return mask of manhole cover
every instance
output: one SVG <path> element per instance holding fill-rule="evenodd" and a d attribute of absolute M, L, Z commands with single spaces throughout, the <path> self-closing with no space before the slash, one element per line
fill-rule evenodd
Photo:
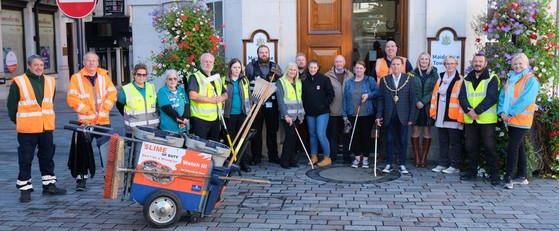
<path fill-rule="evenodd" d="M 375 177 L 373 168 L 366 169 L 360 168 L 352 168 L 345 166 L 332 166 L 334 167 L 322 168 L 316 168 L 312 170 L 307 171 L 306 175 L 311 178 L 316 180 L 333 183 L 351 183 L 364 184 L 379 183 L 391 181 L 400 178 L 400 173 L 396 171 L 387 174 L 381 172 L 380 169 L 377 169 L 377 176 Z"/>

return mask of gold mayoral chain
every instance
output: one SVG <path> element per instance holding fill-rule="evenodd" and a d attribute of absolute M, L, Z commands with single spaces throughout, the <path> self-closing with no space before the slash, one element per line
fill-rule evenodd
<path fill-rule="evenodd" d="M 399 91 L 408 83 L 410 76 L 408 75 L 406 80 L 402 86 L 396 89 L 391 89 L 388 85 L 386 79 L 386 77 L 383 78 L 384 83 L 387 89 L 391 91 L 395 94 L 393 98 L 394 102 L 397 103 L 399 99 L 398 95 L 398 91 Z"/>

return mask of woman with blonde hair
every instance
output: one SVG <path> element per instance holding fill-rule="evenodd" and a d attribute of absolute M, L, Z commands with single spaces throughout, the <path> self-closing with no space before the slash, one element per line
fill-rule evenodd
<path fill-rule="evenodd" d="M 278 100 L 278 107 L 280 111 L 281 121 L 285 131 L 284 144 L 283 142 L 282 153 L 280 159 L 280 166 L 285 169 L 289 169 L 292 167 L 298 167 L 295 148 L 296 148 L 297 136 L 296 132 L 297 126 L 303 123 L 305 113 L 302 101 L 302 83 L 299 77 L 297 64 L 290 62 L 287 66 L 286 71 L 282 77 L 278 79 L 276 95 Z"/>
<path fill-rule="evenodd" d="M 424 52 L 419 55 L 416 65 L 416 68 L 410 73 L 417 78 L 412 78 L 415 82 L 415 91 L 417 98 L 415 105 L 419 111 L 412 127 L 411 143 L 414 155 L 414 162 L 416 167 L 425 167 L 431 141 L 431 127 L 435 123 L 430 119 L 429 112 L 429 108 L 432 96 L 432 93 L 438 78 L 437 77 L 438 72 L 436 67 L 433 66 L 430 53 Z M 420 146 L 420 136 L 422 130 L 423 132 L 422 148 Z"/>
<path fill-rule="evenodd" d="M 501 91 L 499 99 L 498 110 L 498 114 L 508 128 L 509 138 L 507 152 L 506 170 L 504 180 L 504 188 L 509 189 L 513 189 L 513 183 L 526 185 L 530 182 L 526 179 L 527 173 L 527 162 L 526 160 L 524 138 L 532 125 L 535 108 L 535 103 L 540 87 L 538 80 L 529 67 L 529 58 L 523 53 L 517 53 L 511 60 L 513 72 L 509 74 L 508 79 Z M 513 181 L 512 177 L 516 167 L 517 169 L 517 176 Z"/>
<path fill-rule="evenodd" d="M 462 76 L 457 72 L 457 60 L 455 56 L 449 55 L 443 61 L 446 71 L 440 74 L 440 77 L 435 85 L 432 95 L 430 110 L 430 117 L 435 120 L 435 125 L 438 129 L 439 139 L 439 164 L 431 171 L 440 172 L 451 174 L 460 172 L 459 166 L 462 150 L 463 113 L 460 109 L 459 98 L 459 93 L 463 80 Z"/>

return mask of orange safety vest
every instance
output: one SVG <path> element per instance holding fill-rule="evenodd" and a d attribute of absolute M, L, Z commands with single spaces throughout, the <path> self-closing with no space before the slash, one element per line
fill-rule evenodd
<path fill-rule="evenodd" d="M 12 78 L 12 83 L 16 83 L 19 88 L 20 100 L 19 99 L 16 120 L 16 131 L 19 133 L 41 133 L 45 131 L 51 131 L 55 130 L 55 117 L 53 101 L 55 86 L 55 82 L 54 78 L 44 75 L 45 82 L 44 85 L 44 96 L 41 105 L 38 104 L 33 88 L 26 74 Z"/>
<path fill-rule="evenodd" d="M 110 124 L 109 113 L 117 99 L 117 91 L 113 84 L 111 79 L 108 75 L 108 71 L 101 68 L 97 68 L 97 76 L 94 90 L 86 75 L 89 75 L 86 69 L 82 68 L 77 74 L 72 75 L 70 80 L 67 98 L 67 102 L 70 107 L 74 108 L 78 115 L 78 121 L 83 123 L 105 125 Z"/>
<path fill-rule="evenodd" d="M 377 85 L 381 86 L 380 85 L 380 79 L 388 75 L 392 74 L 392 71 L 390 67 L 389 67 L 385 58 L 380 58 L 376 60 L 376 64 L 375 68 L 377 80 Z M 406 67 L 407 65 L 407 58 L 403 57 L 401 57 L 403 60 L 403 68 L 402 73 L 407 73 Z"/>
<path fill-rule="evenodd" d="M 449 101 L 448 108 L 448 117 L 458 122 L 463 123 L 464 121 L 464 113 L 460 105 L 459 98 L 459 94 L 463 80 L 462 75 L 460 75 L 460 79 L 454 85 L 452 89 L 451 94 Z M 439 78 L 436 84 L 432 93 L 432 98 L 430 104 L 430 118 L 437 116 L 438 96 L 439 98 L 438 90 L 441 83 L 441 78 Z"/>
<path fill-rule="evenodd" d="M 531 127 L 533 120 L 536 103 L 534 102 L 528 106 L 523 112 L 509 119 L 509 125 L 515 125 L 525 127 Z M 526 84 L 529 79 L 535 77 L 533 73 L 529 72 L 522 76 L 522 78 L 518 81 L 517 81 L 514 87 L 514 93 L 512 101 L 512 105 L 514 105 L 516 101 L 525 89 Z M 509 88 L 509 82 L 505 83 L 504 94 L 506 97 L 508 86 Z"/>

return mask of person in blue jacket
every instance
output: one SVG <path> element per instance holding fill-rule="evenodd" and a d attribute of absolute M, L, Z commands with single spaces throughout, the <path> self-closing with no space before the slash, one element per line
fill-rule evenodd
<path fill-rule="evenodd" d="M 170 69 L 165 72 L 165 86 L 159 89 L 157 96 L 157 104 L 160 111 L 160 129 L 162 130 L 174 132 L 185 132 L 188 128 L 188 122 L 190 111 L 188 95 L 182 87 L 178 85 L 178 74 L 176 70 Z"/>
<path fill-rule="evenodd" d="M 368 159 L 371 148 L 372 141 L 371 136 L 371 131 L 374 121 L 374 107 L 373 100 L 376 100 L 378 93 L 378 86 L 374 78 L 364 74 L 366 69 L 364 61 L 357 61 L 354 67 L 355 75 L 346 81 L 343 88 L 344 89 L 342 107 L 342 115 L 345 123 L 350 122 L 355 127 L 352 145 L 349 149 L 354 152 L 355 158 L 351 166 L 353 169 L 359 167 L 360 162 L 362 168 L 368 168 L 369 164 Z M 360 106 L 359 112 L 357 111 Z"/>
<path fill-rule="evenodd" d="M 524 138 L 532 125 L 534 114 L 536 100 L 540 87 L 537 77 L 532 73 L 529 67 L 529 58 L 523 53 L 517 53 L 511 60 L 513 71 L 509 74 L 508 79 L 500 93 L 497 113 L 505 124 L 509 133 L 509 138 L 507 150 L 506 171 L 504 179 L 504 188 L 508 189 L 512 189 L 514 183 L 521 184 L 528 184 L 527 175 L 527 164 L 525 150 Z M 517 167 L 517 176 L 513 181 L 512 176 L 515 171 Z"/>

